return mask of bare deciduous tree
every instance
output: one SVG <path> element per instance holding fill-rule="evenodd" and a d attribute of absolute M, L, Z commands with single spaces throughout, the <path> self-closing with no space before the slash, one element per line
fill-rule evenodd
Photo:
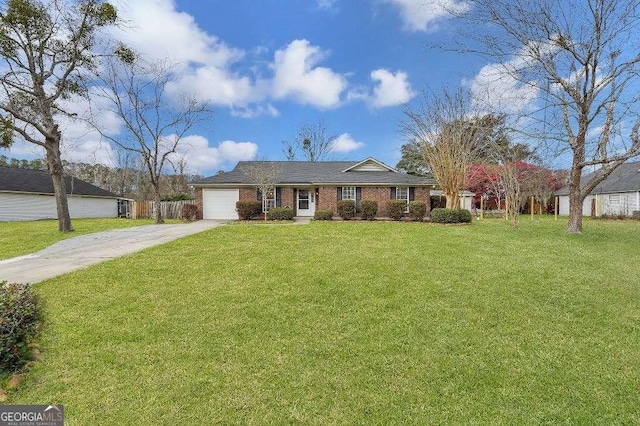
<path fill-rule="evenodd" d="M 582 233 L 582 204 L 589 192 L 624 162 L 640 153 L 640 117 L 638 105 L 639 96 L 640 46 L 640 0 L 469 0 L 469 12 L 460 16 L 473 25 L 464 28 L 464 45 L 455 46 L 460 51 L 477 53 L 494 61 L 501 78 L 516 85 L 538 99 L 538 112 L 528 111 L 529 119 L 537 124 L 528 128 L 527 136 L 540 138 L 547 143 L 552 142 L 571 154 L 570 189 L 570 208 L 567 232 Z M 583 171 L 593 166 L 598 168 L 587 183 L 582 180 Z"/>
<path fill-rule="evenodd" d="M 521 166 L 526 158 L 523 158 L 517 144 L 510 144 L 507 146 L 493 150 L 496 165 L 494 170 L 500 181 L 505 197 L 505 213 L 511 221 L 513 230 L 519 229 L 519 219 L 520 209 L 525 203 L 525 195 L 522 187 L 526 185 L 527 176 L 521 172 Z"/>
<path fill-rule="evenodd" d="M 429 169 L 438 183 L 446 197 L 446 208 L 459 208 L 459 191 L 464 188 L 467 168 L 486 147 L 487 141 L 494 127 L 488 124 L 486 118 L 476 114 L 471 105 L 468 93 L 460 89 L 454 92 L 445 91 L 440 95 L 423 95 L 422 102 L 416 107 L 408 106 L 404 108 L 405 121 L 401 125 L 401 130 L 411 142 L 420 146 Z"/>
<path fill-rule="evenodd" d="M 553 198 L 554 193 L 564 185 L 557 177 L 555 173 L 551 169 L 540 166 L 534 166 L 534 168 L 531 172 L 526 187 L 527 196 L 532 197 L 538 204 L 538 213 L 541 214 L 545 213 L 547 207 Z"/>
<path fill-rule="evenodd" d="M 264 219 L 267 220 L 267 215 L 269 207 L 269 200 L 275 198 L 276 186 L 279 180 L 281 173 L 281 169 L 275 162 L 259 161 L 259 162 L 244 163 L 241 168 L 242 171 L 254 185 L 261 195 L 262 199 L 262 208 L 264 215 Z"/>
<path fill-rule="evenodd" d="M 120 59 L 115 58 L 105 61 L 103 70 L 97 77 L 100 84 L 95 91 L 97 98 L 101 99 L 106 108 L 124 122 L 124 132 L 116 135 L 105 132 L 95 120 L 90 119 L 91 124 L 110 142 L 126 150 L 136 153 L 142 160 L 152 187 L 155 205 L 160 207 L 162 173 L 166 165 L 170 164 L 185 136 L 195 125 L 209 116 L 210 110 L 206 105 L 187 93 L 170 96 L 167 92 L 169 85 L 177 79 L 171 67 L 163 63 L 149 63 L 141 60 L 127 50 L 121 50 Z M 156 223 L 163 223 L 161 208 L 156 208 L 154 212 Z"/>
<path fill-rule="evenodd" d="M 60 117 L 70 115 L 59 102 L 73 95 L 84 95 L 82 80 L 83 73 L 95 66 L 97 57 L 93 50 L 96 43 L 96 34 L 99 28 L 117 22 L 116 10 L 111 4 L 96 0 L 87 0 L 70 3 L 62 0 L 8 0 L 0 8 L 0 117 L 0 146 L 10 146 L 13 142 L 13 135 L 17 134 L 21 139 L 44 149 L 48 168 L 52 178 L 57 210 L 59 230 L 65 232 L 72 231 L 64 177 L 64 169 L 60 151 L 62 135 L 58 121 Z"/>
<path fill-rule="evenodd" d="M 293 142 L 282 140 L 283 150 L 288 161 L 298 160 L 300 156 L 307 161 L 322 161 L 330 159 L 334 142 L 338 137 L 335 135 L 329 135 L 327 131 L 326 124 L 322 119 L 315 124 L 306 124 L 301 126 Z"/>

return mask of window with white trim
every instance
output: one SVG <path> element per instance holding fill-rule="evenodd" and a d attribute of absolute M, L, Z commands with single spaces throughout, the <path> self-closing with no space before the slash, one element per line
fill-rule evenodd
<path fill-rule="evenodd" d="M 404 200 L 406 202 L 405 213 L 408 213 L 409 209 L 409 188 L 407 187 L 396 187 L 396 199 L 400 200 Z"/>
<path fill-rule="evenodd" d="M 264 213 L 268 212 L 269 208 L 274 207 L 276 207 L 276 192 L 275 188 L 270 190 L 269 190 L 262 194 L 262 212 Z"/>
<path fill-rule="evenodd" d="M 342 199 L 345 200 L 356 200 L 356 188 L 354 187 L 342 187 Z"/>
<path fill-rule="evenodd" d="M 619 206 L 620 204 L 620 194 L 610 194 L 609 197 L 609 205 L 615 206 Z"/>

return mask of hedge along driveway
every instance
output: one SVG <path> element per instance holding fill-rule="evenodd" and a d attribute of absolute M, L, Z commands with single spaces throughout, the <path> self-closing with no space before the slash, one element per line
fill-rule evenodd
<path fill-rule="evenodd" d="M 317 222 L 305 227 L 240 225 L 218 228 L 36 285 L 46 304 L 49 322 L 43 343 L 44 360 L 27 375 L 22 389 L 11 395 L 10 403 L 63 403 L 70 424 L 176 424 L 249 423 L 373 424 L 640 423 L 640 298 L 637 243 L 640 233 L 638 222 L 585 222 L 586 235 L 566 236 L 563 222 L 522 220 L 520 232 L 511 232 L 509 221 L 492 220 L 461 227 L 410 223 Z"/>

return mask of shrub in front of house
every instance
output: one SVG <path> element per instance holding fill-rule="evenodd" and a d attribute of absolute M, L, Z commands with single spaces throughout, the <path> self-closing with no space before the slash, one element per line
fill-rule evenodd
<path fill-rule="evenodd" d="M 328 221 L 332 220 L 333 214 L 334 213 L 330 210 L 324 210 L 320 209 L 322 210 L 316 210 L 315 214 L 314 215 L 314 220 L 323 221 Z"/>
<path fill-rule="evenodd" d="M 12 372 L 21 368 L 33 358 L 29 344 L 36 338 L 40 331 L 42 319 L 42 309 L 38 298 L 29 285 L 9 283 L 3 280 L 0 284 L 0 372 Z"/>
<path fill-rule="evenodd" d="M 361 216 L 363 220 L 374 220 L 378 209 L 378 203 L 374 200 L 363 199 L 360 203 Z"/>
<path fill-rule="evenodd" d="M 409 214 L 412 219 L 416 221 L 422 221 L 426 214 L 426 203 L 419 201 L 409 201 Z"/>
<path fill-rule="evenodd" d="M 337 210 L 338 214 L 343 220 L 348 220 L 352 219 L 355 215 L 356 211 L 355 202 L 354 200 L 339 200 L 337 203 Z"/>
<path fill-rule="evenodd" d="M 259 201 L 237 201 L 236 204 L 236 210 L 238 214 L 240 220 L 250 220 L 254 216 L 259 215 L 262 211 L 262 203 Z"/>
<path fill-rule="evenodd" d="M 197 205 L 193 204 L 186 204 L 182 206 L 182 220 L 187 221 L 192 221 L 196 220 L 198 211 L 198 209 Z"/>
<path fill-rule="evenodd" d="M 163 197 L 162 196 L 161 201 L 166 201 L 171 202 L 178 201 L 193 200 L 193 196 L 190 194 L 183 193 L 181 194 L 176 194 L 168 196 Z"/>
<path fill-rule="evenodd" d="M 472 223 L 472 216 L 470 211 L 465 209 L 455 209 L 437 208 L 432 210 L 431 215 L 431 222 L 438 223 Z"/>
<path fill-rule="evenodd" d="M 293 220 L 294 215 L 292 209 L 288 207 L 273 207 L 268 210 L 268 220 Z"/>
<path fill-rule="evenodd" d="M 406 207 L 406 202 L 403 200 L 389 200 L 386 205 L 387 215 L 389 217 L 393 220 L 398 221 L 404 216 L 404 212 Z"/>

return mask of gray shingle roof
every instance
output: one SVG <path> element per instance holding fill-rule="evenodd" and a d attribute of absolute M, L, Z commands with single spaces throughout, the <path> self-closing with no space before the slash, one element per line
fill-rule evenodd
<path fill-rule="evenodd" d="M 433 179 L 389 171 L 343 171 L 359 163 L 355 161 L 333 161 L 317 162 L 295 161 L 277 161 L 275 162 L 239 162 L 232 171 L 213 176 L 193 182 L 193 186 L 222 185 L 226 186 L 239 185 L 250 185 L 254 183 L 243 173 L 243 168 L 252 164 L 275 164 L 279 171 L 278 185 L 294 184 L 311 184 L 318 185 L 325 184 L 329 185 L 350 184 L 411 185 L 420 186 L 436 184 Z"/>
<path fill-rule="evenodd" d="M 615 170 L 602 182 L 595 187 L 590 194 L 614 193 L 640 191 L 640 162 L 629 162 L 621 165 Z M 555 193 L 558 195 L 569 195 L 569 186 L 567 185 Z M 582 183 L 585 184 L 591 180 L 594 174 L 583 176 Z"/>
<path fill-rule="evenodd" d="M 45 194 L 54 194 L 52 179 L 48 171 L 34 170 L 18 168 L 4 167 L 0 166 L 0 192 L 21 192 Z M 67 194 L 117 198 L 117 195 L 74 177 L 72 186 L 72 177 L 66 176 L 65 179 Z"/>

